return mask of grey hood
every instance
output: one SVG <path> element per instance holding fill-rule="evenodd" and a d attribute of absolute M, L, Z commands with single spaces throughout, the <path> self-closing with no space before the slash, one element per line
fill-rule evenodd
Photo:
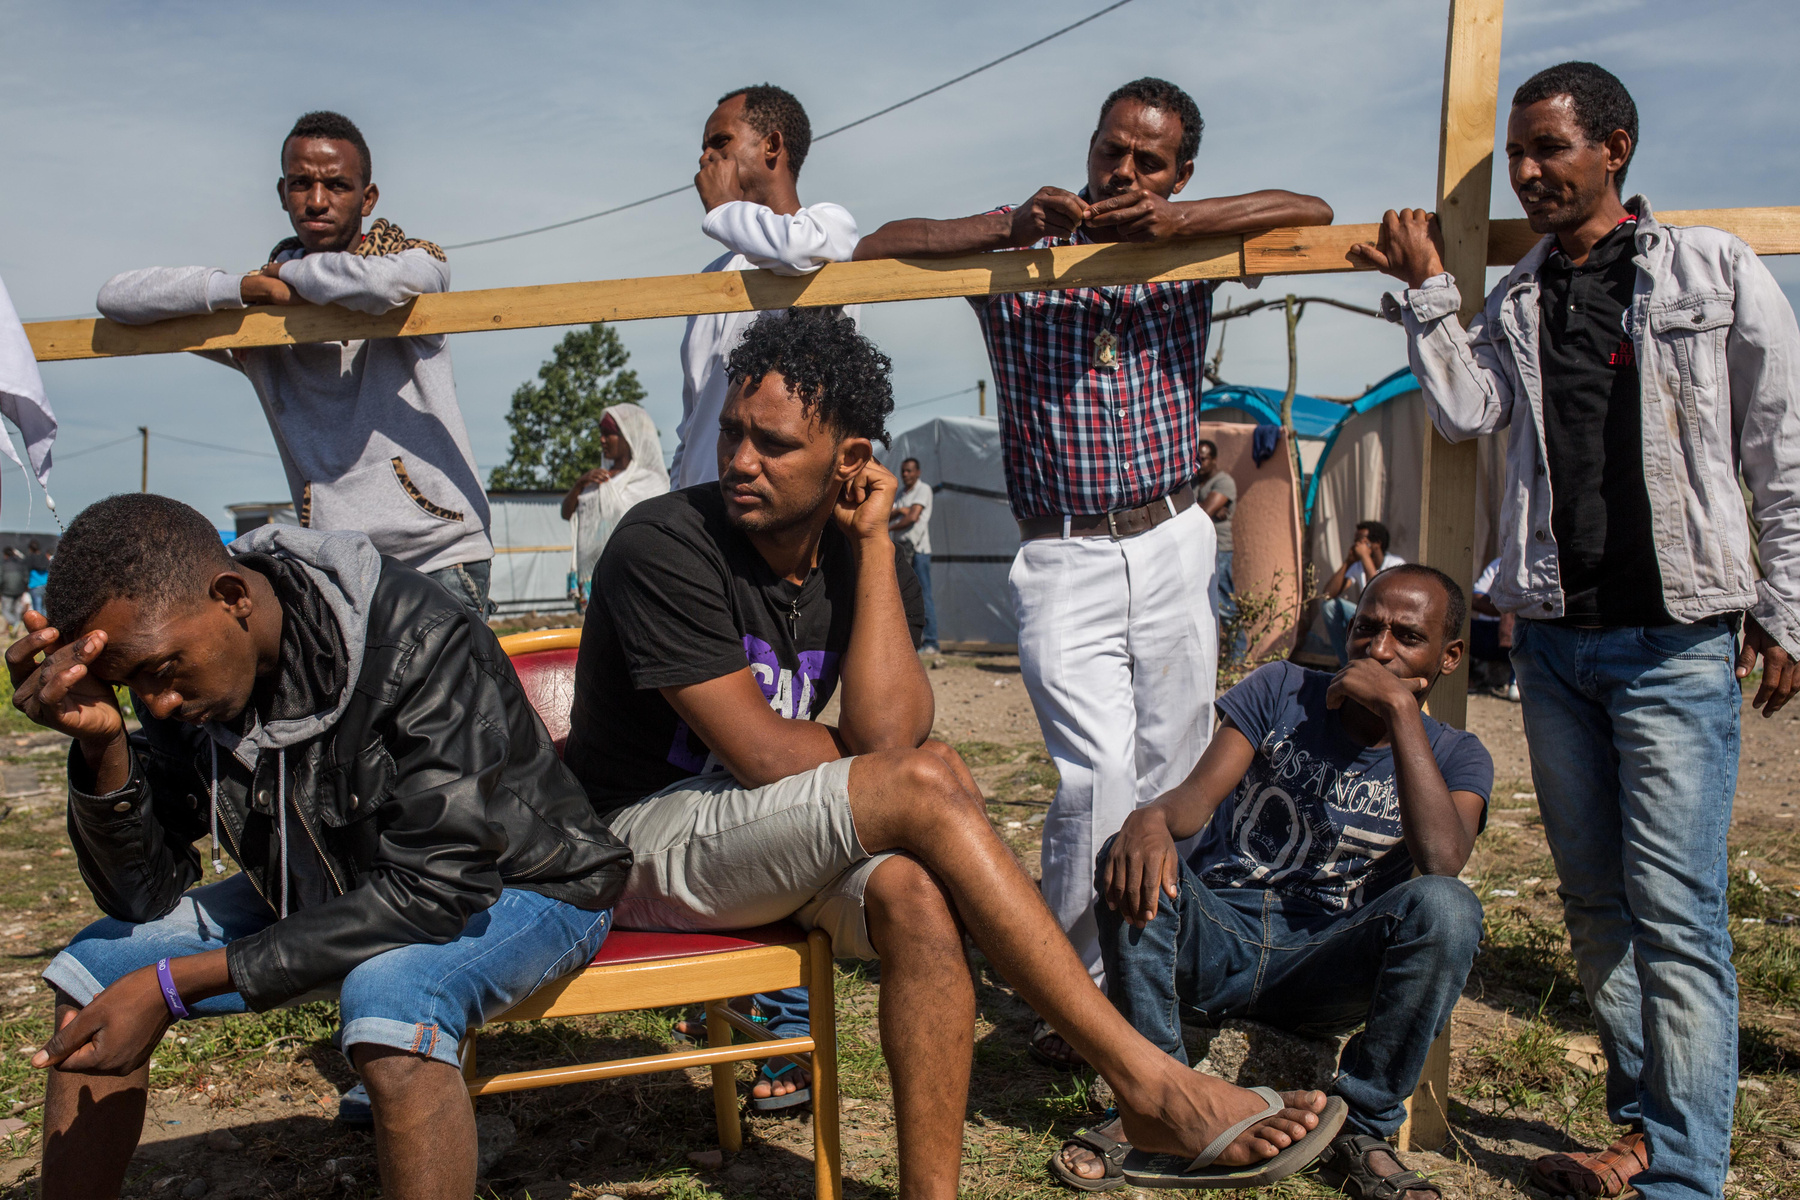
<path fill-rule="evenodd" d="M 305 717 L 263 723 L 251 712 L 247 731 L 240 735 L 213 721 L 204 726 L 213 741 L 253 771 L 261 750 L 279 750 L 316 738 L 333 727 L 349 702 L 360 675 L 366 645 L 369 610 L 382 570 L 381 556 L 367 536 L 355 531 L 320 531 L 296 526 L 264 525 L 236 539 L 226 549 L 234 557 L 255 552 L 279 557 L 299 565 L 319 588 L 338 626 L 349 658 L 344 685 L 331 708 Z"/>

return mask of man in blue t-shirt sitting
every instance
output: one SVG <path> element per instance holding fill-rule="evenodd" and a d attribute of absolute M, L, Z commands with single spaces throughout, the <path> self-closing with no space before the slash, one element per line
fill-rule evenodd
<path fill-rule="evenodd" d="M 1474 735 L 1438 723 L 1420 711 L 1434 684 L 1462 661 L 1466 600 L 1459 586 L 1434 568 L 1406 563 L 1370 579 L 1350 624 L 1349 663 L 1334 675 L 1280 662 L 1263 666 L 1216 701 L 1222 723 L 1204 755 L 1184 783 L 1132 814 L 1097 856 L 1097 914 L 1109 997 L 1150 1042 L 1186 1061 L 1180 1018 L 1187 1011 L 1210 1023 L 1241 1016 L 1313 1037 L 1366 1027 L 1346 1045 L 1334 1091 L 1349 1104 L 1348 1121 L 1321 1160 L 1326 1177 L 1354 1197 L 1436 1198 L 1437 1190 L 1397 1160 L 1385 1140 L 1398 1130 L 1433 1039 L 1445 1027 L 1468 974 L 1481 933 L 1482 906 L 1458 876 L 1482 827 L 1493 776 L 1492 758 Z M 1119 1131 L 1111 1125 L 1079 1132 L 1051 1163 L 1057 1174 L 1091 1183 L 1117 1171 Z M 1176 844 L 1205 831 L 1198 848 L 1184 860 Z"/>

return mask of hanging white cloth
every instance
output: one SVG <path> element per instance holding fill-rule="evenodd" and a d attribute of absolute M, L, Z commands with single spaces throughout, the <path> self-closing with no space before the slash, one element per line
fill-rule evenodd
<path fill-rule="evenodd" d="M 585 587 L 608 539 L 621 518 L 638 502 L 669 492 L 670 481 L 654 421 L 643 407 L 628 403 L 609 406 L 604 413 L 612 417 L 631 450 L 631 462 L 611 479 L 587 488 L 579 498 L 572 518 L 573 564 L 577 581 Z"/>
<path fill-rule="evenodd" d="M 52 463 L 52 447 L 57 429 L 57 422 L 48 400 L 32 349 L 4 284 L 0 280 L 0 413 L 18 427 L 25 440 L 32 471 L 45 489 L 48 502 L 47 479 Z M 9 431 L 0 425 L 0 450 L 17 465 L 24 466 Z"/>

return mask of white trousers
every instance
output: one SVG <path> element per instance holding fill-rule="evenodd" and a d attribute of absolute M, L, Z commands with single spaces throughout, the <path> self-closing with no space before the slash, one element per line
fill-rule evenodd
<path fill-rule="evenodd" d="M 1216 557 L 1216 536 L 1210 519 L 1197 504 L 1139 536 L 1116 541 L 1108 537 L 1041 538 L 1022 543 L 1009 576 L 1018 620 L 1022 675 L 1061 783 L 1043 826 L 1042 894 L 1097 983 L 1104 983 L 1093 910 L 1095 854 L 1134 809 L 1157 798 L 1188 775 L 1211 738 L 1217 662 L 1217 626 L 1209 598 Z"/>

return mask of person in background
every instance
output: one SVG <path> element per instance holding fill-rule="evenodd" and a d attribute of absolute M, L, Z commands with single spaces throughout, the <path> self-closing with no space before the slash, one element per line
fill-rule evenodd
<path fill-rule="evenodd" d="M 1345 1044 L 1332 1090 L 1348 1103 L 1348 1120 L 1322 1160 L 1322 1175 L 1357 1200 L 1438 1200 L 1440 1191 L 1397 1159 L 1386 1141 L 1399 1130 L 1434 1038 L 1445 1028 L 1464 986 L 1482 933 L 1483 905 L 1458 876 L 1484 823 L 1493 780 L 1492 758 L 1476 736 L 1441 724 L 1420 711 L 1435 684 L 1462 661 L 1465 602 L 1461 588 L 1433 567 L 1406 565 L 1385 572 L 1363 592 L 1352 630 L 1351 663 L 1333 675 L 1281 661 L 1262 666 L 1218 699 L 1221 727 L 1190 777 L 1128 819 L 1097 862 L 1098 915 L 1111 1000 L 1141 1034 L 1186 1062 L 1180 1014 L 1198 1011 L 1209 1025 L 1240 1017 L 1319 1037 L 1361 1030 Z M 1049 1166 L 1076 1187 L 1102 1181 L 1122 1139 L 1116 1121 L 1074 1134 Z M 1203 841 L 1184 857 L 1176 844 L 1198 833 Z"/>
<path fill-rule="evenodd" d="M 286 473 L 299 523 L 303 528 L 364 531 L 379 551 L 434 578 L 484 620 L 487 616 L 493 549 L 488 532 L 489 510 L 459 408 L 447 336 L 427 335 L 254 348 L 201 354 L 244 373 L 262 404 Z M 101 288 L 96 307 L 110 320 L 133 325 L 254 305 L 337 304 L 363 313 L 386 313 L 422 295 L 448 291 L 451 271 L 441 248 L 409 237 L 383 218 L 362 229 L 379 198 L 369 147 L 357 126 L 342 114 L 320 111 L 302 115 L 282 141 L 277 195 L 296 235 L 274 245 L 266 265 L 246 275 L 210 267 L 151 268 L 118 274 Z"/>
<path fill-rule="evenodd" d="M 1247 647 L 1246 631 L 1236 630 L 1229 646 L 1225 641 L 1227 627 L 1237 614 L 1233 573 L 1233 511 L 1238 498 L 1234 477 L 1219 468 L 1217 444 L 1208 439 L 1198 441 L 1196 489 L 1200 497 L 1200 506 L 1212 520 L 1217 546 L 1210 600 L 1220 629 L 1222 659 L 1227 662 L 1241 658 Z"/>
<path fill-rule="evenodd" d="M 1470 653 L 1473 660 L 1488 670 L 1482 685 L 1496 689 L 1509 700 L 1517 703 L 1521 696 L 1509 661 L 1516 616 L 1511 613 L 1502 613 L 1489 596 L 1501 568 L 1501 558 L 1491 560 L 1474 582 L 1470 619 Z"/>
<path fill-rule="evenodd" d="M 1742 681 L 1763 667 L 1750 707 L 1773 718 L 1800 688 L 1800 327 L 1780 284 L 1743 240 L 1714 228 L 1661 224 L 1644 195 L 1625 198 L 1621 187 L 1638 143 L 1638 109 L 1622 82 L 1595 63 L 1568 62 L 1538 72 L 1515 91 L 1504 137 L 1511 184 L 1539 241 L 1495 287 L 1465 330 L 1457 282 L 1445 271 L 1433 218 L 1418 209 L 1384 214 L 1377 245 L 1353 246 L 1352 258 L 1402 279 L 1406 290 L 1383 298 L 1383 312 L 1404 325 L 1412 365 L 1436 430 L 1454 442 L 1508 430 L 1500 570 L 1489 594 L 1500 611 L 1518 614 L 1512 651 L 1536 789 L 1577 967 L 1607 1057 L 1606 1102 L 1620 1137 L 1604 1151 L 1546 1155 L 1532 1164 L 1533 1183 L 1552 1194 L 1617 1195 L 1630 1187 L 1646 1200 L 1698 1200 L 1724 1195 L 1732 1147 L 1740 1030 L 1728 902 L 1728 838 L 1739 763 Z"/>
<path fill-rule="evenodd" d="M 572 526 L 574 585 L 583 604 L 588 600 L 592 574 L 603 547 L 621 518 L 638 502 L 669 491 L 669 477 L 655 424 L 646 410 L 636 404 L 624 403 L 607 407 L 600 420 L 600 440 L 606 465 L 586 471 L 564 497 L 561 514 Z"/>
<path fill-rule="evenodd" d="M 1333 650 L 1341 666 L 1348 662 L 1348 640 L 1350 626 L 1361 591 L 1381 571 L 1404 563 L 1405 559 L 1390 551 L 1390 534 L 1385 524 L 1376 520 L 1364 520 L 1355 525 L 1355 536 L 1343 562 L 1328 580 L 1324 588 L 1323 615 Z"/>
<path fill-rule="evenodd" d="M 933 489 L 922 481 L 919 460 L 909 457 L 902 462 L 900 470 L 901 490 L 896 498 L 889 528 L 897 543 L 902 541 L 912 549 L 912 565 L 922 590 L 925 620 L 921 653 L 932 655 L 939 653 L 936 621 L 931 578 L 931 550 L 929 526 L 933 504 Z"/>
<path fill-rule="evenodd" d="M 1007 489 L 1023 543 L 1010 573 L 1023 677 L 1061 782 L 1043 828 L 1043 894 L 1096 980 L 1102 971 L 1093 915 L 1092 867 L 1095 851 L 1131 812 L 1186 776 L 1210 738 L 1218 652 L 1216 623 L 1196 598 L 1210 593 L 1215 562 L 1212 523 L 1194 507 L 1200 398 L 1214 284 L 1201 280 L 972 297 L 994 370 Z M 1169 81 L 1143 77 L 1108 94 L 1087 142 L 1084 188 L 1043 187 L 1021 204 L 951 221 L 916 218 L 888 222 L 857 245 L 856 258 L 938 257 L 982 251 L 1178 238 L 1330 223 L 1332 208 L 1317 197 L 1276 190 L 1187 201 L 1176 199 L 1194 175 L 1204 122 L 1191 96 Z M 1067 1070 L 1081 1060 L 1048 1023 L 1038 1022 L 1030 1039 L 1033 1055 Z"/>
<path fill-rule="evenodd" d="M 764 84 L 736 89 L 722 97 L 704 125 L 696 188 L 705 210 L 701 230 L 728 250 L 706 266 L 704 272 L 768 269 L 782 275 L 807 275 L 829 262 L 849 260 L 857 246 L 858 230 L 852 215 L 841 206 L 827 202 L 801 206 L 796 183 L 812 142 L 811 123 L 801 103 L 783 88 Z M 683 369 L 683 411 L 670 472 L 672 489 L 717 480 L 715 447 L 719 417 L 728 389 L 724 362 L 759 314 L 753 311 L 690 316 L 680 350 Z M 842 310 L 856 319 L 859 306 Z"/>
<path fill-rule="evenodd" d="M 23 629 L 23 613 L 31 605 L 28 598 L 30 570 L 17 546 L 7 546 L 0 561 L 0 621 L 4 621 L 6 633 L 10 636 Z"/>
<path fill-rule="evenodd" d="M 27 587 L 32 609 L 40 613 L 44 613 L 45 599 L 45 588 L 51 563 L 51 556 L 44 554 L 37 539 L 32 539 L 27 542 L 25 560 L 28 572 L 28 582 Z"/>

